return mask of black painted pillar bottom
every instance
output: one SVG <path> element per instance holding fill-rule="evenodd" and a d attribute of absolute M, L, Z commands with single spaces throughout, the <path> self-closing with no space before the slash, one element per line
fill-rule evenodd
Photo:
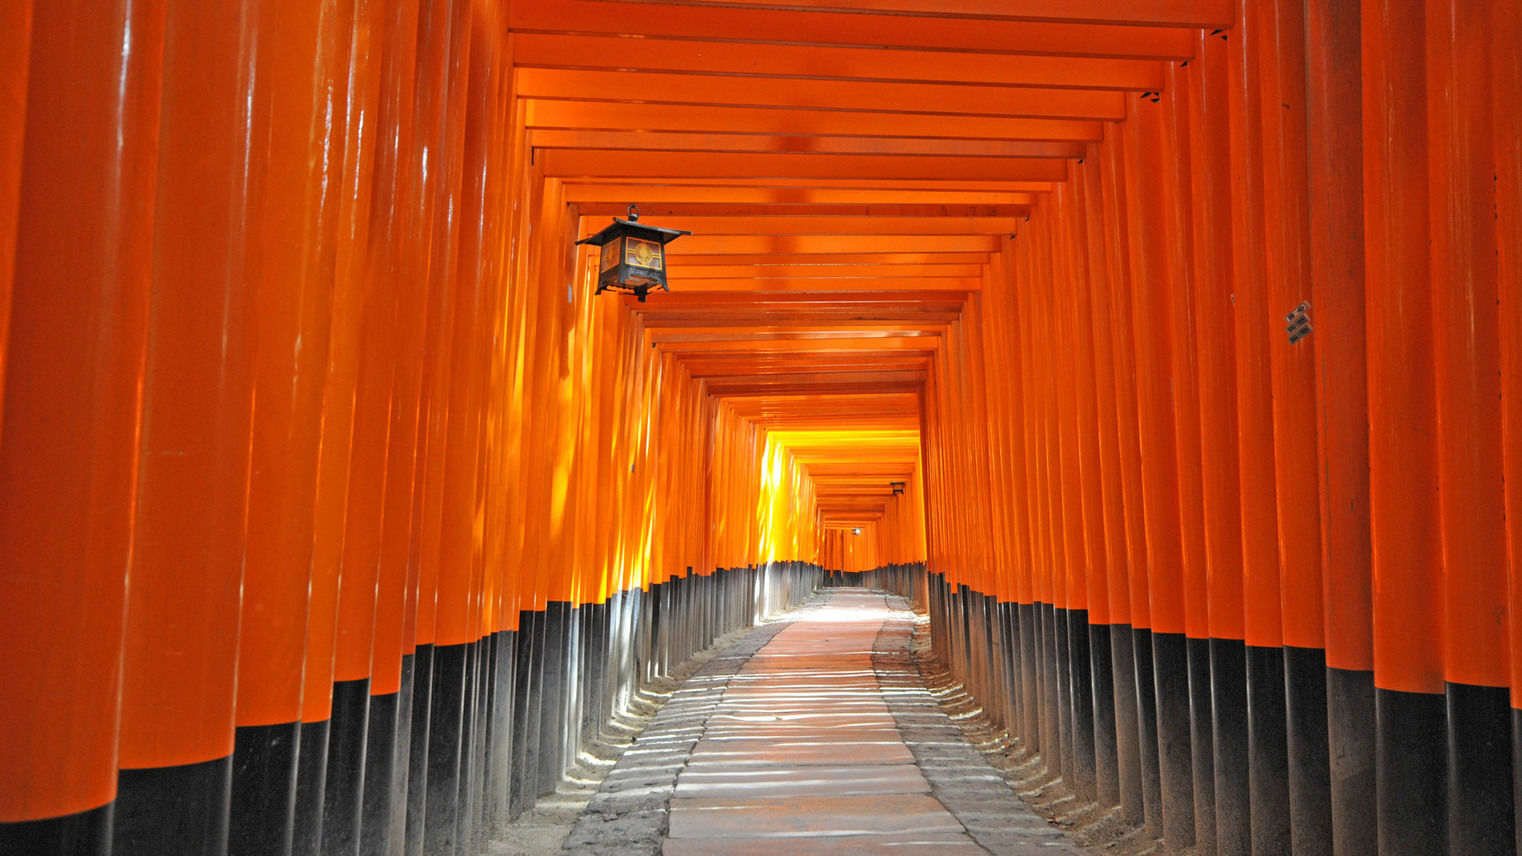
<path fill-rule="evenodd" d="M 1249 853 L 1251 849 L 1251 792 L 1247 772 L 1249 765 L 1248 711 L 1245 644 L 1242 640 L 1211 638 L 1210 643 L 1210 660 L 1214 749 L 1214 780 L 1217 850 L 1224 856 Z"/>
<path fill-rule="evenodd" d="M 1090 624 L 1088 629 L 1092 676 L 1094 685 L 1094 718 L 1097 796 L 1099 803 L 1104 806 L 1114 806 L 1120 804 L 1120 781 L 1115 700 L 1112 683 L 1113 677 L 1111 626 Z"/>
<path fill-rule="evenodd" d="M 1443 694 L 1415 693 L 1376 688 L 1376 750 L 1379 839 L 1380 856 L 1429 856 L 1448 852 L 1446 804 L 1448 768 L 1446 739 L 1446 700 Z"/>
<path fill-rule="evenodd" d="M 1286 740 L 1292 849 L 1295 856 L 1333 856 L 1328 719 L 1326 688 L 1326 655 L 1323 649 L 1287 646 L 1283 649 L 1286 693 Z"/>
<path fill-rule="evenodd" d="M 0 856 L 110 856 L 115 802 L 94 809 L 58 817 L 32 821 L 0 823 Z"/>
<path fill-rule="evenodd" d="M 236 731 L 233 763 L 228 852 L 232 856 L 285 856 L 291 852 L 295 823 L 296 788 L 301 725 L 298 721 L 281 724 L 239 727 Z"/>
<path fill-rule="evenodd" d="M 393 805 L 394 782 L 397 770 L 396 756 L 400 697 L 399 692 L 370 696 L 364 768 L 359 848 L 360 856 L 385 856 L 389 852 L 392 829 L 392 813 L 402 807 Z"/>
<path fill-rule="evenodd" d="M 460 818 L 459 789 L 464 766 L 462 762 L 467 671 L 468 644 L 435 645 L 433 652 L 433 669 L 427 761 L 427 784 L 422 853 L 450 856 L 458 851 Z"/>
<path fill-rule="evenodd" d="M 1211 694 L 1210 665 L 1210 643 L 1208 639 L 1188 637 L 1186 641 L 1189 695 L 1189 708 L 1196 856 L 1213 856 L 1217 855 L 1214 782 L 1214 745 Z"/>
<path fill-rule="evenodd" d="M 1022 742 L 1026 751 L 1032 753 L 1039 752 L 1041 748 L 1042 701 L 1040 697 L 1040 655 L 1037 650 L 1039 617 L 1038 606 L 1032 603 L 1022 603 L 1017 606 L 1020 651 L 1022 730 Z M 933 581 L 928 588 L 931 593 L 938 590 Z"/>
<path fill-rule="evenodd" d="M 121 770 L 113 829 L 112 856 L 224 856 L 227 852 L 232 772 L 232 760 L 230 756 L 194 764 L 157 768 Z"/>
<path fill-rule="evenodd" d="M 1375 744 L 1375 693 L 1373 671 L 1327 668 L 1328 735 L 1333 849 L 1337 856 L 1378 856 L 1378 844 Z"/>
<path fill-rule="evenodd" d="M 1187 639 L 1183 633 L 1169 633 L 1153 631 L 1151 635 L 1156 702 L 1159 783 L 1162 800 L 1163 838 L 1169 848 L 1184 849 L 1195 844 L 1195 814 L 1192 761 L 1190 676 Z"/>
<path fill-rule="evenodd" d="M 1132 628 L 1136 694 L 1137 704 L 1138 742 L 1144 810 L 1144 828 L 1149 835 L 1160 838 L 1164 835 L 1163 810 L 1163 793 L 1158 744 L 1156 679 L 1153 652 L 1153 633 L 1147 628 Z"/>
<path fill-rule="evenodd" d="M 316 722 L 303 722 L 299 732 L 300 747 L 299 751 L 294 829 L 292 847 L 293 856 L 319 856 L 321 851 L 328 744 L 331 720 L 324 720 Z"/>
<path fill-rule="evenodd" d="M 351 856 L 358 853 L 369 719 L 369 678 L 341 681 L 334 683 L 327 757 L 327 774 L 323 799 L 322 856 Z"/>
<path fill-rule="evenodd" d="M 1071 609 L 1067 611 L 1068 621 L 1067 628 L 1073 708 L 1073 757 L 1074 790 L 1086 800 L 1094 800 L 1097 796 L 1096 778 L 1095 711 L 1091 665 L 1089 611 L 1085 609 Z"/>
<path fill-rule="evenodd" d="M 1451 853 L 1478 856 L 1512 856 L 1516 853 L 1514 816 L 1515 808 L 1511 763 L 1513 752 L 1508 688 L 1449 683 L 1447 687 L 1449 843 Z"/>
<path fill-rule="evenodd" d="M 1252 852 L 1257 856 L 1287 856 L 1291 853 L 1284 661 L 1284 648 L 1248 645 L 1246 649 L 1247 675 L 1250 786 L 1252 819 Z"/>
<path fill-rule="evenodd" d="M 1135 635 L 1130 624 L 1112 624 L 1110 628 L 1112 659 L 1112 684 L 1114 693 L 1117 739 L 1119 795 L 1123 819 L 1128 826 L 1140 826 L 1145 820 L 1145 798 L 1143 785 L 1139 728 L 1138 699 L 1135 665 Z"/>
<path fill-rule="evenodd" d="M 423 836 L 426 808 L 428 748 L 434 660 L 432 643 L 417 645 L 413 658 L 410 734 L 407 770 L 403 846 L 403 856 L 423 856 Z"/>

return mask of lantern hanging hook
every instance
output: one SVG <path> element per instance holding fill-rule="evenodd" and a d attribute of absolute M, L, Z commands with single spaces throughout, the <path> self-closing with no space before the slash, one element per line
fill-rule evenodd
<path fill-rule="evenodd" d="M 639 211 L 636 204 L 630 204 L 627 210 L 628 220 L 632 222 L 638 222 L 639 218 Z"/>

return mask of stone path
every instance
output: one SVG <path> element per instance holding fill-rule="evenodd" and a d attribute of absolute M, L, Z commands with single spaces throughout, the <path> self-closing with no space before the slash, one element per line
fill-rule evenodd
<path fill-rule="evenodd" d="M 612 771 L 564 844 L 574 853 L 765 856 L 860 853 L 1076 856 L 1083 852 L 1021 802 L 924 689 L 909 650 L 913 621 L 901 600 L 859 589 L 834 589 L 781 622 L 758 628 L 686 682 Z"/>

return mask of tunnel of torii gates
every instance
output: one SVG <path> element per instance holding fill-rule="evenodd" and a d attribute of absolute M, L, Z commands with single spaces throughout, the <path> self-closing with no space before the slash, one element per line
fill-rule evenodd
<path fill-rule="evenodd" d="M 1201 854 L 1513 854 L 1522 655 L 1522 315 L 1519 258 L 1522 15 L 1517 0 L 372 0 L 10 0 L 0 5 L 0 641 L 0 852 L 7 854 L 467 854 L 553 789 L 578 752 L 637 692 L 722 634 L 776 614 L 833 581 L 910 595 L 928 612 L 935 652 L 1013 740 L 1089 801 L 1118 806 L 1126 822 Z M 595 296 L 595 251 L 574 246 L 633 202 L 649 224 L 693 231 L 669 246 L 670 293 Z"/>

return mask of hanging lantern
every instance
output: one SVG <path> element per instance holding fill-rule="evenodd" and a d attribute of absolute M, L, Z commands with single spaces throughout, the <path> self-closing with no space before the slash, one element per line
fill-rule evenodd
<path fill-rule="evenodd" d="M 906 485 L 906 482 L 891 482 L 890 484 L 893 495 L 900 495 L 904 493 Z"/>
<path fill-rule="evenodd" d="M 862 531 L 860 527 L 852 528 L 852 535 L 861 535 Z"/>
<path fill-rule="evenodd" d="M 595 235 L 577 242 L 577 246 L 587 244 L 601 247 L 597 294 L 607 290 L 635 295 L 640 302 L 645 302 L 648 292 L 657 288 L 668 291 L 664 255 L 664 245 L 691 232 L 640 225 L 637 206 L 630 205 L 628 220 L 615 218 L 613 223 Z"/>

